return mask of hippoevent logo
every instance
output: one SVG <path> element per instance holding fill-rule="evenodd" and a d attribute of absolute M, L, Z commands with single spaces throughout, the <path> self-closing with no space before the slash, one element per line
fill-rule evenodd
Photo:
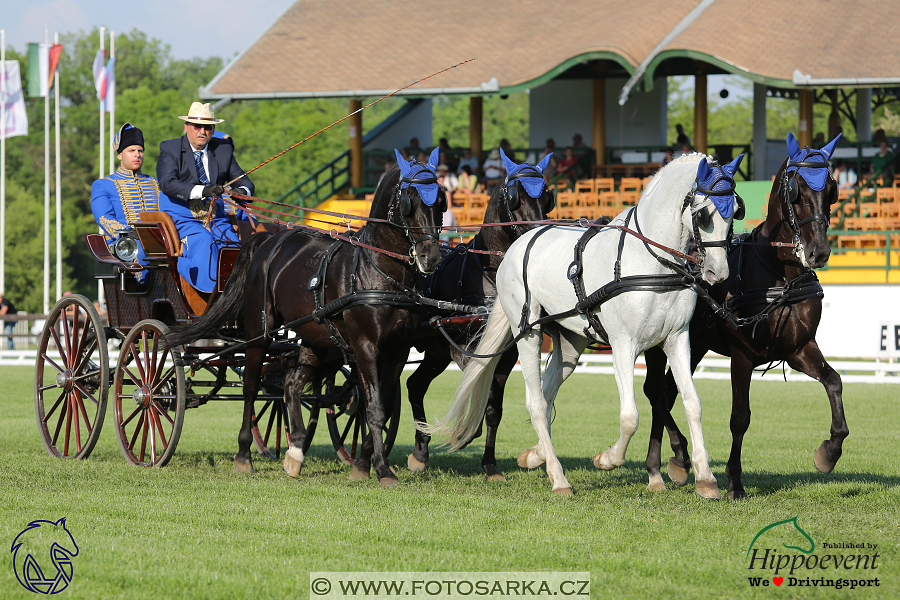
<path fill-rule="evenodd" d="M 63 518 L 55 522 L 42 520 L 32 521 L 13 541 L 11 549 L 15 574 L 21 585 L 32 592 L 42 594 L 57 594 L 67 587 L 73 576 L 72 558 L 78 555 L 79 549 L 72 536 L 66 527 L 66 519 Z"/>
<path fill-rule="evenodd" d="M 753 571 L 747 579 L 751 587 L 785 586 L 790 587 L 832 587 L 836 589 L 881 586 L 876 571 L 879 566 L 877 544 L 866 542 L 832 542 L 820 544 L 820 551 L 816 552 L 817 543 L 798 523 L 798 516 L 768 525 L 756 534 L 749 546 L 745 556 L 748 570 Z"/>

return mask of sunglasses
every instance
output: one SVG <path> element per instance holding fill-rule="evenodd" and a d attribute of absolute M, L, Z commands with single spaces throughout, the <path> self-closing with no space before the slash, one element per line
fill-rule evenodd
<path fill-rule="evenodd" d="M 195 129 L 201 129 L 210 131 L 214 129 L 214 125 L 208 124 L 200 124 L 189 122 L 188 121 L 188 125 Z"/>

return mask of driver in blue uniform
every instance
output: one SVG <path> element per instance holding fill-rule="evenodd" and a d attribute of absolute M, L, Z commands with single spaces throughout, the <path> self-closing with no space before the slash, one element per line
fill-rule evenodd
<path fill-rule="evenodd" d="M 94 181 L 91 190 L 91 209 L 96 221 L 103 231 L 107 243 L 112 244 L 117 239 L 118 235 L 132 223 L 139 221 L 139 213 L 143 211 L 159 211 L 161 196 L 157 180 L 141 172 L 144 156 L 144 140 L 142 131 L 129 123 L 125 123 L 114 137 L 113 149 L 117 154 L 120 165 L 115 172 L 105 178 Z M 146 266 L 143 248 L 139 246 L 137 261 Z M 137 281 L 143 281 L 147 275 L 147 270 L 136 272 Z"/>

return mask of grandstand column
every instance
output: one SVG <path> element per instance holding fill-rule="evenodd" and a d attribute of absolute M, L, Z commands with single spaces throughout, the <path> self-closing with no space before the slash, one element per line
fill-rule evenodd
<path fill-rule="evenodd" d="M 483 147 L 482 127 L 483 101 L 482 96 L 470 96 L 470 126 L 469 131 L 470 141 L 469 143 L 472 154 L 477 158 L 480 165 L 483 161 L 482 153 Z"/>
<path fill-rule="evenodd" d="M 361 110 L 362 105 L 360 99 L 350 99 L 349 106 L 350 113 L 353 113 L 349 120 L 349 136 L 351 187 L 356 188 L 363 187 L 362 114 Z"/>
<path fill-rule="evenodd" d="M 753 114 L 752 179 L 760 181 L 766 179 L 767 152 L 766 133 L 767 124 L 766 105 L 766 96 L 767 90 L 765 84 L 753 83 Z"/>
<path fill-rule="evenodd" d="M 800 147 L 808 146 L 812 146 L 813 138 L 813 109 L 815 93 L 815 89 L 799 89 L 799 119 L 797 140 Z"/>
<path fill-rule="evenodd" d="M 694 118 L 694 150 L 705 153 L 707 152 L 707 75 L 701 71 L 698 71 L 695 76 L 695 95 Z"/>
<path fill-rule="evenodd" d="M 871 141 L 872 137 L 872 88 L 860 88 L 856 90 L 857 96 L 857 105 L 856 109 L 857 113 L 857 141 Z"/>
<path fill-rule="evenodd" d="M 605 116 L 606 94 L 606 79 L 594 78 L 593 83 L 592 129 L 592 144 L 595 154 L 595 164 L 600 165 L 605 164 L 606 138 Z"/>

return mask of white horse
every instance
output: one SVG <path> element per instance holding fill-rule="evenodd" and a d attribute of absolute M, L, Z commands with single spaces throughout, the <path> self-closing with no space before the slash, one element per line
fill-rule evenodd
<path fill-rule="evenodd" d="M 495 354 L 523 329 L 523 321 L 532 324 L 545 314 L 570 313 L 539 327 L 529 328 L 517 342 L 522 370 L 526 383 L 526 403 L 539 443 L 519 456 L 519 465 L 533 469 L 544 462 L 555 494 L 572 495 L 571 487 L 556 456 L 549 431 L 552 405 L 563 381 L 574 371 L 578 358 L 591 341 L 584 333 L 589 321 L 586 313 L 571 313 L 578 299 L 569 275 L 575 247 L 585 230 L 576 226 L 556 226 L 547 230 L 535 229 L 518 239 L 510 248 L 497 273 L 498 296 L 475 354 Z M 691 435 L 697 494 L 709 498 L 721 498 L 709 464 L 702 433 L 700 401 L 691 377 L 688 327 L 695 308 L 698 293 L 686 286 L 666 291 L 627 291 L 586 312 L 597 316 L 613 350 L 615 374 L 620 396 L 620 438 L 610 449 L 595 456 L 594 464 L 607 471 L 623 464 L 627 445 L 639 425 L 633 379 L 635 359 L 645 349 L 662 344 L 681 392 Z M 645 237 L 665 247 L 686 253 L 692 231 L 700 234 L 702 278 L 711 284 L 725 280 L 729 273 L 725 245 L 734 213 L 734 196 L 719 190 L 733 190 L 733 175 L 742 157 L 723 167 L 710 166 L 704 154 L 692 154 L 678 158 L 660 170 L 649 183 L 637 207 L 623 212 L 611 223 L 641 231 Z M 650 252 L 684 267 L 684 260 L 612 227 L 599 231 L 584 248 L 582 260 L 584 291 L 587 295 L 613 280 L 617 256 L 621 256 L 621 276 L 674 274 Z M 449 432 L 451 449 L 460 449 L 475 435 L 484 414 L 497 357 L 472 359 L 467 365 L 449 412 L 437 425 L 417 424 L 420 428 L 432 434 Z M 541 373 L 541 328 L 551 336 L 554 347 L 542 379 Z M 650 481 L 651 490 L 665 487 L 660 476 L 658 482 Z M 703 194 L 714 189 L 720 193 Z"/>

